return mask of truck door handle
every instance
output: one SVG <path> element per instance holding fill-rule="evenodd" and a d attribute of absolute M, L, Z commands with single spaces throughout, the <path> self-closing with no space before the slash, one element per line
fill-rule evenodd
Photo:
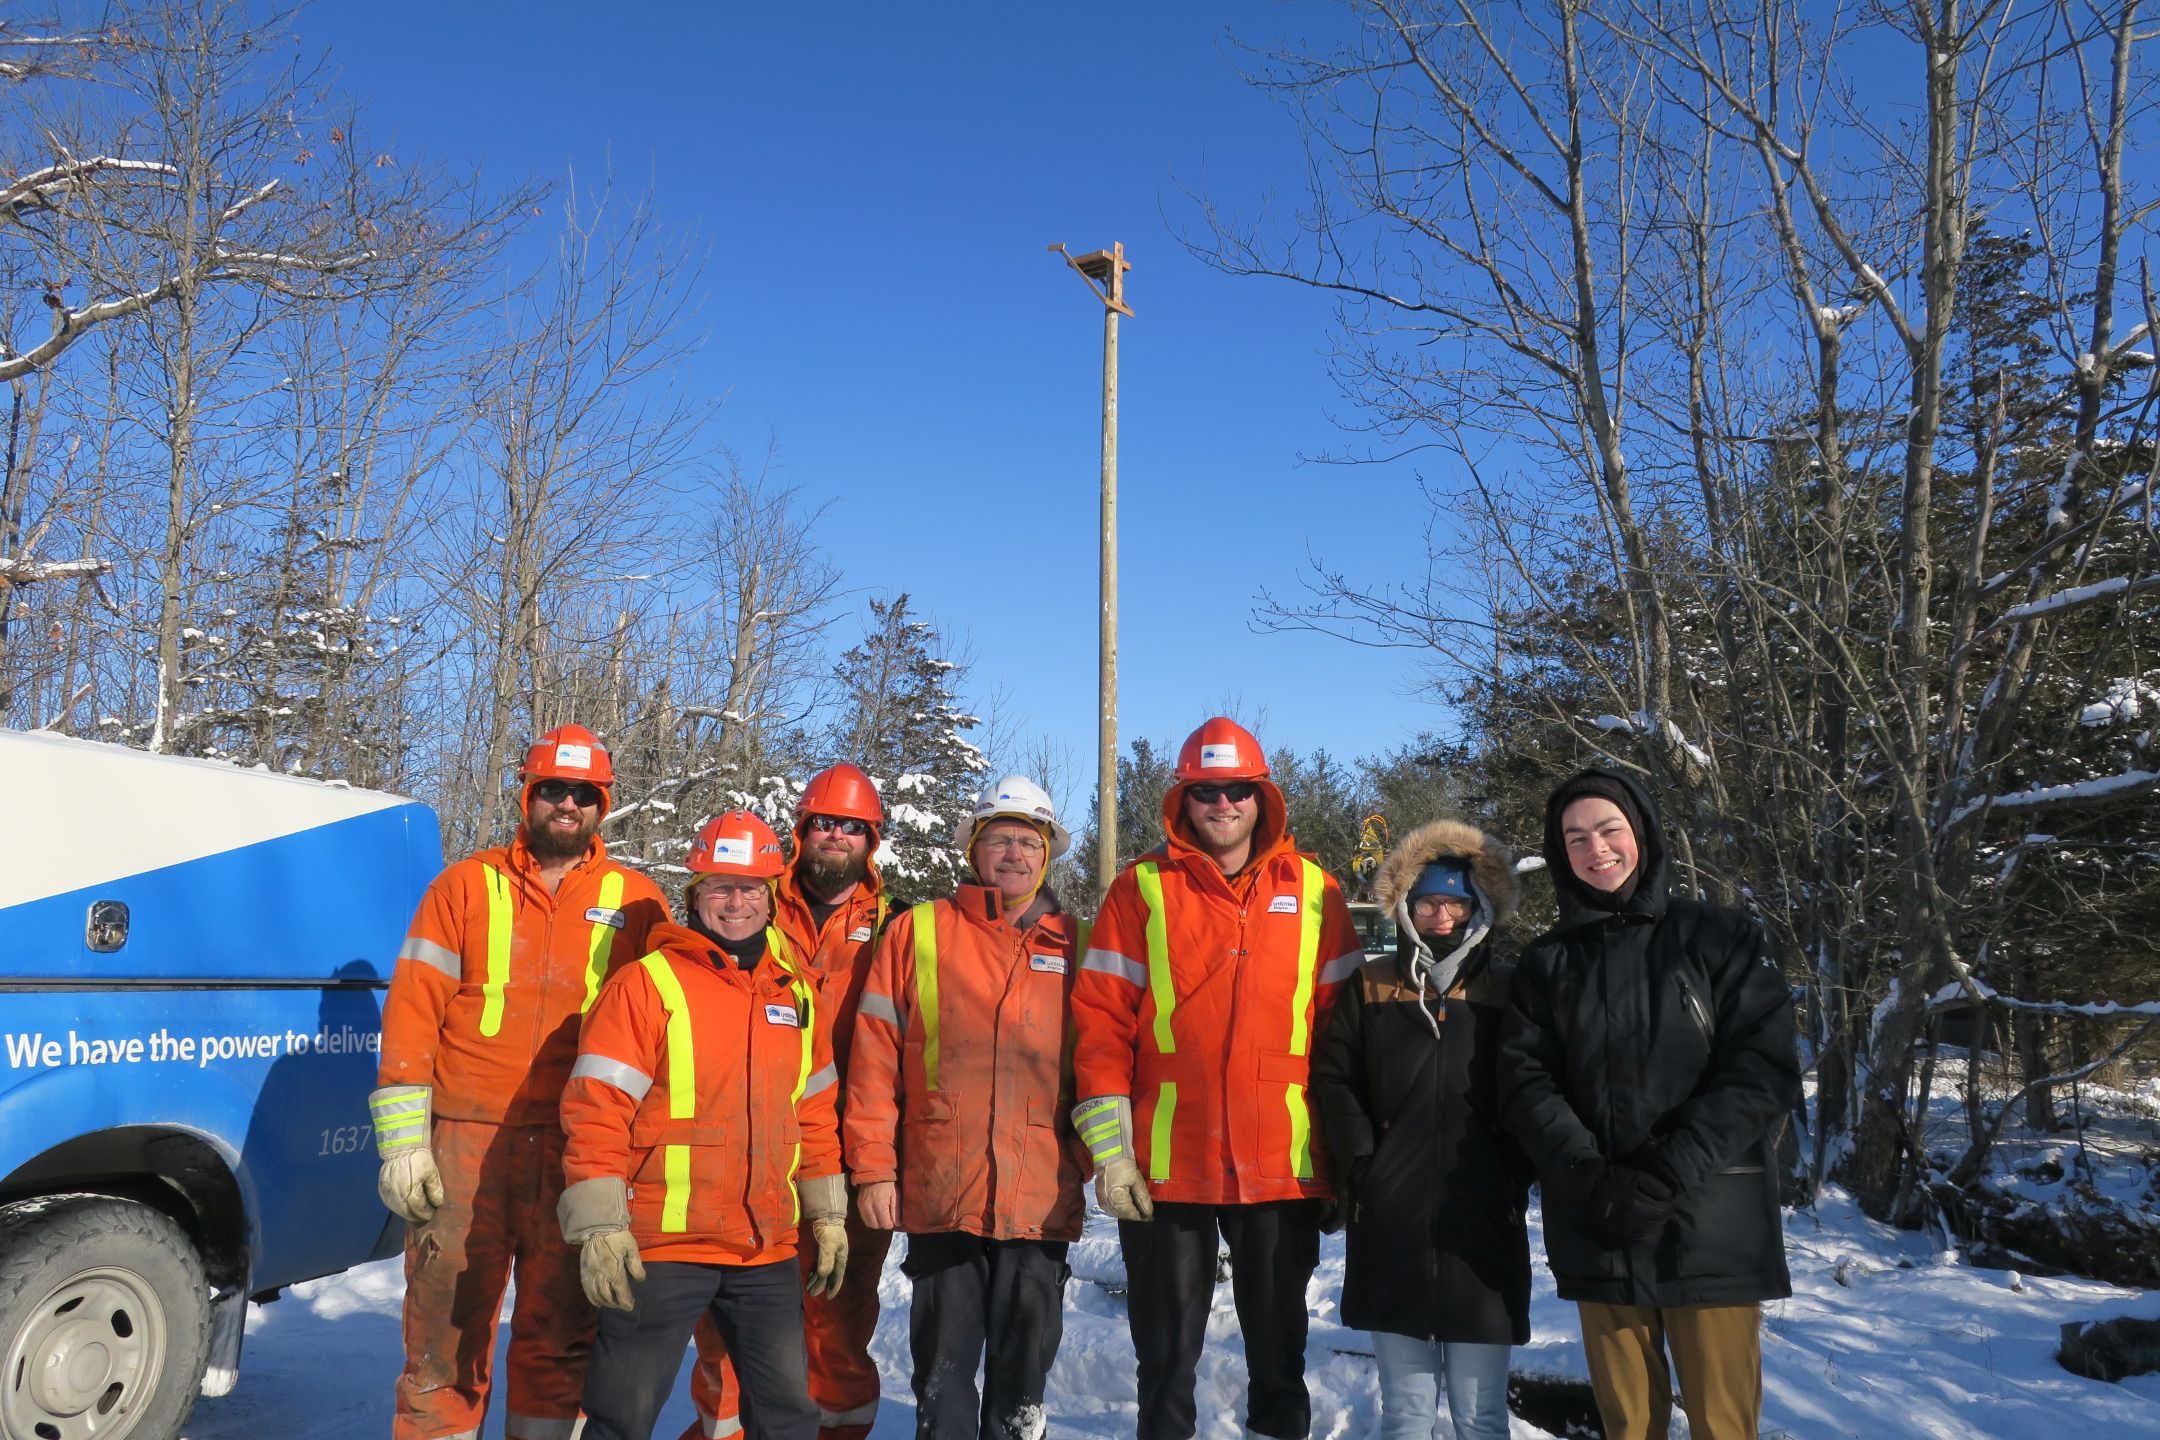
<path fill-rule="evenodd" d="M 125 902 L 114 900 L 98 900 L 89 907 L 86 929 L 86 944 L 93 953 L 111 953 L 119 950 L 127 943 L 129 924 L 129 909 Z"/>

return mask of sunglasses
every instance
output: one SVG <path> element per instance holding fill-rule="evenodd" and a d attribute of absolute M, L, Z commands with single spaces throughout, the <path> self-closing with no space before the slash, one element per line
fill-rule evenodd
<path fill-rule="evenodd" d="M 850 836 L 866 836 L 870 831 L 870 824 L 858 818 L 846 818 L 821 815 L 812 815 L 807 822 L 807 829 L 814 833 L 838 832 Z"/>
<path fill-rule="evenodd" d="M 1223 784 L 1205 783 L 1193 783 L 1186 788 L 1187 797 L 1204 805 L 1211 805 L 1225 799 L 1234 804 L 1242 804 L 1258 793 L 1259 786 L 1253 781 L 1236 781 Z"/>
<path fill-rule="evenodd" d="M 531 793 L 536 800 L 548 804 L 558 804 L 568 796 L 581 808 L 593 808 L 601 803 L 604 794 L 599 787 L 589 782 L 572 782 L 559 779 L 545 779 L 533 785 Z"/>

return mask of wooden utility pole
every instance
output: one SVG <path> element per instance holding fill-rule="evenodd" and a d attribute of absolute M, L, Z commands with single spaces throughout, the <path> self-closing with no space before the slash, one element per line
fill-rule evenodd
<path fill-rule="evenodd" d="M 1117 808 L 1117 712 L 1116 708 L 1117 614 L 1116 492 L 1118 338 L 1118 317 L 1133 315 L 1123 296 L 1123 278 L 1130 265 L 1119 242 L 1110 249 L 1074 257 L 1062 243 L 1051 246 L 1086 282 L 1104 306 L 1104 354 L 1102 402 L 1097 861 L 1098 898 L 1106 893 L 1119 868 Z"/>

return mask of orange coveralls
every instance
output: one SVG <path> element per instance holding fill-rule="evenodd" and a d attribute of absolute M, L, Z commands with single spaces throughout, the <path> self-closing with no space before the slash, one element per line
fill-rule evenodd
<path fill-rule="evenodd" d="M 428 1085 L 433 1116 L 430 1144 L 447 1194 L 443 1207 L 406 1236 L 405 1367 L 396 1386 L 395 1440 L 457 1440 L 478 1436 L 488 1401 L 497 1320 L 506 1282 L 515 1271 L 517 1298 L 511 1320 L 506 1431 L 511 1440 L 567 1440 L 575 1426 L 595 1318 L 579 1283 L 577 1249 L 563 1243 L 554 1207 L 563 1187 L 559 1100 L 577 1052 L 579 1019 L 612 971 L 643 953 L 653 930 L 668 919 L 667 903 L 651 881 L 611 861 L 599 839 L 550 895 L 521 836 L 509 847 L 482 851 L 447 868 L 425 892 L 399 957 L 385 1000 L 378 1085 Z"/>
<path fill-rule="evenodd" d="M 878 1285 L 891 1242 L 891 1233 L 863 1227 L 851 1203 L 846 1217 L 849 1257 L 840 1294 L 831 1297 L 805 1296 L 805 1332 L 811 1396 L 823 1414 L 820 1429 L 826 1440 L 864 1440 L 875 1422 L 882 1382 L 868 1351 L 879 1316 Z M 873 861 L 857 890 L 818 926 L 792 869 L 777 882 L 775 923 L 799 954 L 808 953 L 807 976 L 815 991 L 820 1025 L 829 1026 L 833 1055 L 843 1088 L 847 1078 L 855 1018 L 875 940 L 887 912 L 881 879 Z M 741 1432 L 739 1388 L 720 1335 L 709 1319 L 701 1319 L 695 1330 L 697 1357 L 690 1386 L 696 1417 L 680 1440 L 724 1440 Z M 795 837 L 795 855 L 803 854 L 804 839 L 799 825 Z M 815 1252 L 803 1256 L 806 1279 Z"/>

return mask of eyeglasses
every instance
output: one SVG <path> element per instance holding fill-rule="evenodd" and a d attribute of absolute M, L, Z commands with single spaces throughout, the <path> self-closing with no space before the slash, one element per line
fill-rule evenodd
<path fill-rule="evenodd" d="M 1046 847 L 1042 839 L 1033 835 L 999 834 L 982 836 L 976 842 L 977 848 L 988 851 L 1013 850 L 1025 855 L 1034 855 L 1042 853 Z"/>
<path fill-rule="evenodd" d="M 870 824 L 858 818 L 846 818 L 823 815 L 813 815 L 808 818 L 807 827 L 812 833 L 825 833 L 835 831 L 850 836 L 866 836 L 870 831 Z"/>
<path fill-rule="evenodd" d="M 696 887 L 700 896 L 709 894 L 722 899 L 729 899 L 739 902 L 752 899 L 768 888 L 761 881 L 739 881 L 708 880 Z"/>
<path fill-rule="evenodd" d="M 1421 896 L 1412 901 L 1411 907 L 1413 911 L 1445 910 L 1461 915 L 1467 915 L 1473 907 L 1472 901 L 1462 897 L 1438 894 Z"/>
<path fill-rule="evenodd" d="M 599 787 L 589 782 L 573 782 L 555 778 L 540 781 L 533 785 L 531 793 L 536 800 L 548 804 L 558 804 L 566 798 L 572 798 L 580 808 L 590 808 L 599 805 L 604 795 Z"/>
<path fill-rule="evenodd" d="M 1225 799 L 1234 804 L 1242 804 L 1259 792 L 1257 783 L 1250 781 L 1236 781 L 1223 784 L 1205 783 L 1189 784 L 1186 789 L 1187 797 L 1204 805 L 1211 805 Z"/>

